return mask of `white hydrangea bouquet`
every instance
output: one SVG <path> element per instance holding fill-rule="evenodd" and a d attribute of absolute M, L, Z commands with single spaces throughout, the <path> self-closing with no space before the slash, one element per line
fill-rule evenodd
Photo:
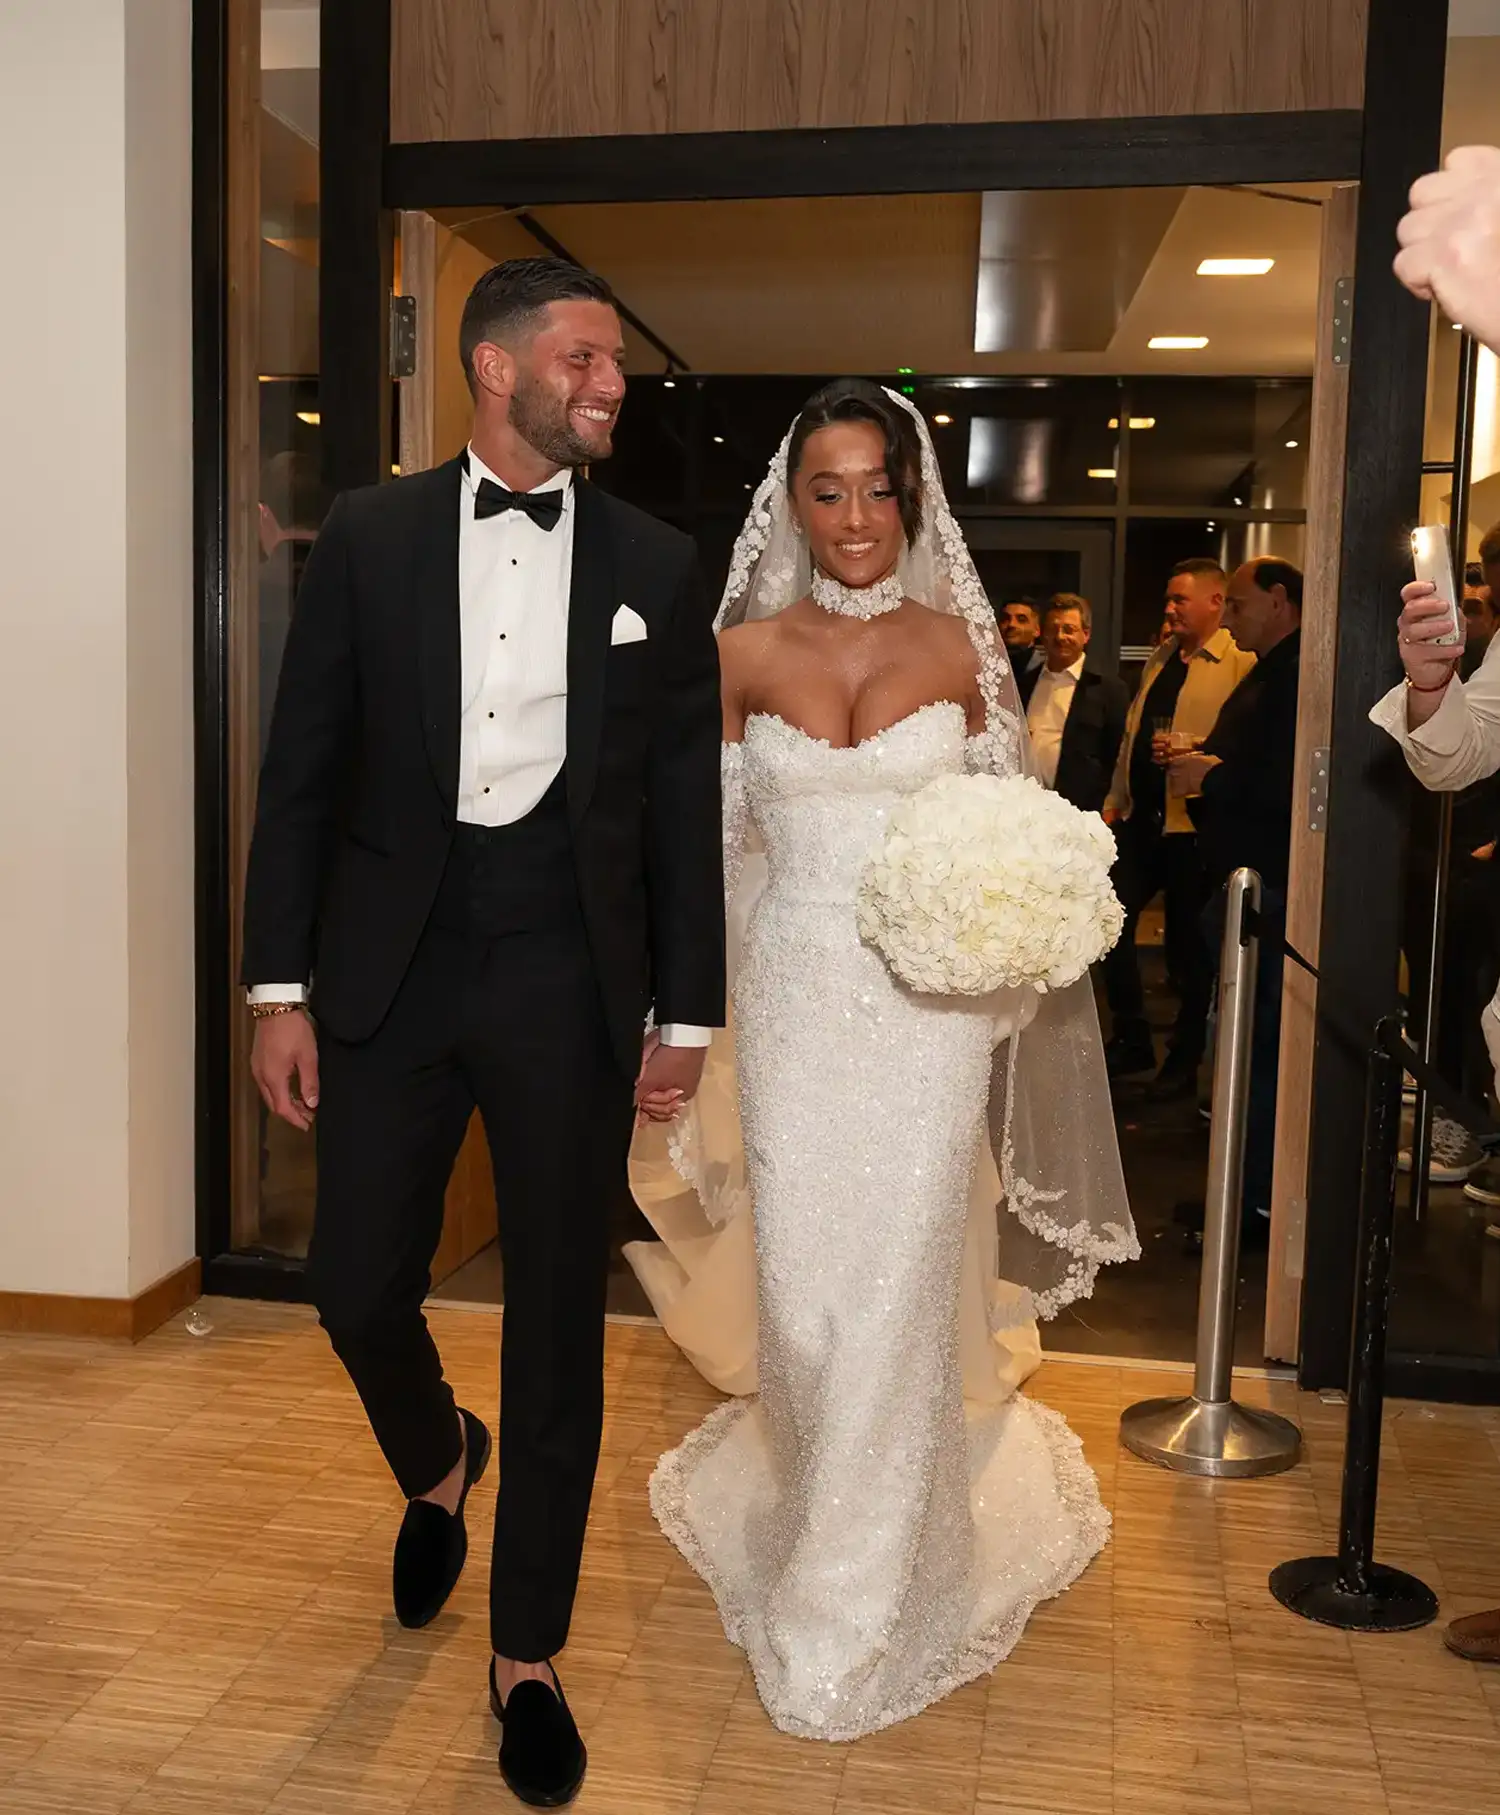
<path fill-rule="evenodd" d="M 882 844 L 869 861 L 859 888 L 857 914 L 860 936 L 882 954 L 893 973 L 915 991 L 932 994 L 982 996 L 1004 988 L 1062 989 L 1075 982 L 1118 940 L 1125 916 L 1108 878 L 1115 855 L 1114 838 L 1098 814 L 1081 811 L 1032 777 L 977 775 L 943 776 L 902 802 L 891 814 Z"/>

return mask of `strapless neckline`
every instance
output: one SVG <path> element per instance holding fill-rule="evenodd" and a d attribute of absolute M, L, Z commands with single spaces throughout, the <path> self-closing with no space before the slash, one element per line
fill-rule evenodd
<path fill-rule="evenodd" d="M 756 711 L 747 715 L 745 725 L 747 734 L 751 725 L 759 722 L 778 727 L 806 743 L 836 755 L 854 754 L 867 749 L 894 733 L 938 712 L 953 712 L 961 715 L 966 730 L 968 721 L 967 709 L 955 700 L 939 700 L 927 703 L 888 725 L 850 745 L 836 746 L 829 740 L 811 733 L 775 712 Z"/>

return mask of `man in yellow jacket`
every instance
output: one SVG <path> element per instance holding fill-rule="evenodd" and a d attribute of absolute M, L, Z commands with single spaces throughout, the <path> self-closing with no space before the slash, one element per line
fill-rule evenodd
<path fill-rule="evenodd" d="M 1137 1076 L 1157 1068 L 1147 1021 L 1135 942 L 1140 913 L 1159 892 L 1165 895 L 1167 969 L 1179 996 L 1179 1008 L 1165 1059 L 1147 1093 L 1156 1101 L 1192 1095 L 1205 1045 L 1214 967 L 1199 926 L 1206 892 L 1195 834 L 1185 798 L 1168 793 L 1166 765 L 1171 755 L 1199 746 L 1213 730 L 1222 706 L 1254 664 L 1255 657 L 1239 649 L 1222 623 L 1226 586 L 1225 571 L 1210 558 L 1197 558 L 1178 563 L 1166 588 L 1166 616 L 1172 632 L 1151 656 L 1129 714 L 1104 817 L 1115 827 L 1119 852 L 1113 879 L 1127 916 L 1121 939 L 1103 964 L 1113 1034 L 1106 1049 L 1111 1077 Z"/>

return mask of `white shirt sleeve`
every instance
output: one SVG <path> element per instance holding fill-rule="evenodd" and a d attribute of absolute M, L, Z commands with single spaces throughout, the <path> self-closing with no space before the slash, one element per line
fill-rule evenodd
<path fill-rule="evenodd" d="M 706 1048 L 712 1044 L 713 1030 L 689 1024 L 664 1024 L 660 1030 L 662 1044 L 676 1048 Z"/>
<path fill-rule="evenodd" d="M 1400 683 L 1375 704 L 1368 717 L 1398 742 L 1413 774 L 1430 790 L 1457 791 L 1500 770 L 1500 637 L 1493 639 L 1477 672 L 1466 682 L 1451 680 L 1434 715 L 1414 731 L 1407 724 L 1407 687 Z"/>
<path fill-rule="evenodd" d="M 247 1001 L 251 1006 L 282 1003 L 306 1003 L 308 996 L 307 986 L 300 984 L 269 984 L 253 986 L 247 990 Z"/>

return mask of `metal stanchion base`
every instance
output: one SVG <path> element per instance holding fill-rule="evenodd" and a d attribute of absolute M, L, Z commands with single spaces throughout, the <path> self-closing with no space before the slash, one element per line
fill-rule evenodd
<path fill-rule="evenodd" d="M 1363 1592 L 1344 1585 L 1342 1564 L 1337 1557 L 1310 1557 L 1284 1563 L 1272 1572 L 1269 1583 L 1272 1594 L 1284 1606 L 1308 1620 L 1349 1631 L 1400 1632 L 1423 1628 L 1437 1617 L 1439 1605 L 1436 1595 L 1419 1579 L 1403 1571 L 1373 1563 L 1367 1567 Z"/>
<path fill-rule="evenodd" d="M 1295 1425 L 1279 1415 L 1229 1402 L 1208 1402 L 1190 1397 L 1149 1399 L 1129 1407 L 1122 1416 L 1120 1434 L 1123 1445 L 1137 1457 L 1176 1472 L 1213 1477 L 1253 1477 L 1281 1472 L 1295 1465 L 1300 1456 L 1301 1434 Z"/>

